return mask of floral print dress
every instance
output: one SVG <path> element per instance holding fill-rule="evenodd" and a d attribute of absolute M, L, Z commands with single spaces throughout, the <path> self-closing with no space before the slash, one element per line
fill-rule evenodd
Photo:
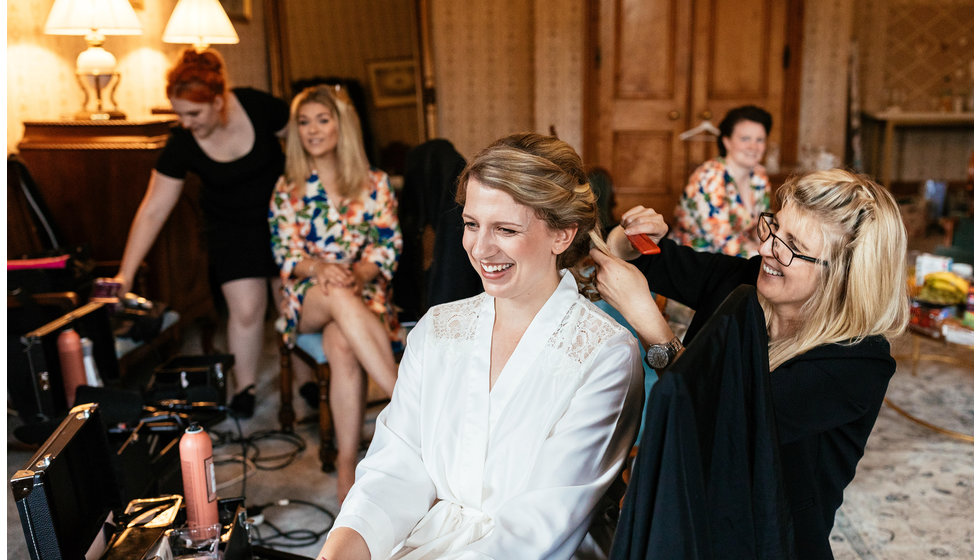
<path fill-rule="evenodd" d="M 360 198 L 341 202 L 330 200 L 317 174 L 313 173 L 306 182 L 302 198 L 295 198 L 283 177 L 277 183 L 270 205 L 269 218 L 272 251 L 279 266 L 283 292 L 280 317 L 275 326 L 290 345 L 294 344 L 305 294 L 313 284 L 311 278 L 296 278 L 291 274 L 298 263 L 309 256 L 331 263 L 353 264 L 364 259 L 378 265 L 381 274 L 363 287 L 364 302 L 385 324 L 393 341 L 397 340 L 399 325 L 397 315 L 391 307 L 391 284 L 402 247 L 402 238 L 397 217 L 395 195 L 384 172 L 372 170 L 370 174 L 369 186 Z"/>
<path fill-rule="evenodd" d="M 748 234 L 761 213 L 769 210 L 771 189 L 764 167 L 757 165 L 750 175 L 750 186 L 754 195 L 754 204 L 751 208 L 744 204 L 733 179 L 727 172 L 723 157 L 702 163 L 692 174 L 674 213 L 675 221 L 670 237 L 681 244 L 690 246 L 697 250 L 715 252 L 751 258 L 757 253 Z"/>

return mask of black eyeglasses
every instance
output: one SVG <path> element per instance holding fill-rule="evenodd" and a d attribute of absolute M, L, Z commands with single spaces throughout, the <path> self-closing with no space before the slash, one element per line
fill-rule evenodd
<path fill-rule="evenodd" d="M 777 261 L 784 266 L 789 267 L 795 257 L 805 261 L 826 266 L 830 265 L 827 261 L 800 254 L 792 250 L 786 242 L 774 233 L 771 224 L 774 219 L 774 213 L 763 212 L 760 216 L 757 229 L 761 244 L 773 237 L 772 252 Z"/>

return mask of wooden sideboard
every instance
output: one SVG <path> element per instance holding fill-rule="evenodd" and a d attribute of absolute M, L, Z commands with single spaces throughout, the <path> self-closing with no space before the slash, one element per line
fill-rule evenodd
<path fill-rule="evenodd" d="M 971 130 L 973 126 L 973 113 L 953 112 L 907 112 L 891 110 L 892 111 L 868 112 L 862 113 L 862 123 L 870 127 L 870 138 L 865 144 L 869 152 L 866 157 L 868 173 L 875 178 L 885 187 L 890 189 L 895 179 L 896 167 L 900 165 L 897 132 L 901 129 L 919 128 L 932 129 L 962 129 Z"/>
<path fill-rule="evenodd" d="M 26 165 L 64 238 L 63 245 L 86 245 L 95 260 L 101 263 L 121 260 L 132 219 L 146 190 L 150 174 L 175 122 L 173 115 L 131 120 L 85 121 L 77 120 L 25 122 L 25 134 L 18 146 L 19 155 Z M 179 201 L 146 259 L 146 297 L 163 302 L 181 314 L 181 326 L 213 311 L 207 273 L 207 256 L 199 200 L 200 184 L 195 176 L 189 175 Z"/>

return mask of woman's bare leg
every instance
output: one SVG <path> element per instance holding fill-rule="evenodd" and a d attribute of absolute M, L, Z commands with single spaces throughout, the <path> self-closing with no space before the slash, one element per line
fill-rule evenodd
<path fill-rule="evenodd" d="M 396 367 L 389 337 L 384 327 L 375 314 L 366 307 L 360 295 L 345 289 L 329 289 L 329 293 L 320 286 L 314 286 L 308 291 L 304 300 L 300 324 L 300 332 L 310 332 L 321 329 L 326 324 L 334 322 L 348 341 L 357 360 L 371 378 L 390 396 L 393 390 L 396 377 Z"/>
<path fill-rule="evenodd" d="M 268 278 L 245 278 L 230 281 L 220 285 L 227 303 L 228 309 L 227 341 L 230 353 L 235 356 L 235 392 L 239 392 L 256 382 L 259 357 L 263 347 Z"/>
<path fill-rule="evenodd" d="M 337 452 L 336 466 L 338 503 L 342 504 L 354 482 L 365 411 L 365 390 L 366 380 L 349 342 L 335 322 L 331 322 L 323 329 L 323 349 L 329 360 L 331 371 L 329 393 L 330 408 L 332 412 Z"/>

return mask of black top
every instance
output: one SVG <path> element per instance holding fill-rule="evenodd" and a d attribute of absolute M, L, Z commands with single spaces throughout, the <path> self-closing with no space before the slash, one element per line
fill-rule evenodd
<path fill-rule="evenodd" d="M 771 373 L 771 385 L 784 481 L 792 510 L 796 548 L 799 558 L 832 558 L 829 538 L 836 511 L 842 503 L 844 489 L 851 480 L 877 417 L 890 379 L 896 368 L 887 340 L 880 336 L 870 336 L 855 344 L 827 344 L 790 359 Z M 691 341 L 720 304 L 740 283 L 755 285 L 761 261 L 759 256 L 748 259 L 695 251 L 663 238 L 659 255 L 639 257 L 634 263 L 646 275 L 651 289 L 696 310 L 684 342 Z"/>
<path fill-rule="evenodd" d="M 255 140 L 251 151 L 241 158 L 226 162 L 218 162 L 207 156 L 187 129 L 175 126 L 155 168 L 159 173 L 182 180 L 190 170 L 201 178 L 204 187 L 201 199 L 205 214 L 209 220 L 261 223 L 267 229 L 267 216 L 272 191 L 284 168 L 284 157 L 279 140 L 275 134 L 287 124 L 290 112 L 286 103 L 266 93 L 250 88 L 236 88 L 231 91 L 243 106 L 255 132 Z"/>
<path fill-rule="evenodd" d="M 242 157 L 229 162 L 218 162 L 207 156 L 187 129 L 175 125 L 155 168 L 161 174 L 183 180 L 189 171 L 195 173 L 202 180 L 201 203 L 205 217 L 211 280 L 218 284 L 239 278 L 277 276 L 278 270 L 273 259 L 267 218 L 273 188 L 283 172 L 285 159 L 277 133 L 288 123 L 289 105 L 277 98 L 252 88 L 236 88 L 231 91 L 242 105 L 254 129 L 255 138 L 252 150 Z"/>

